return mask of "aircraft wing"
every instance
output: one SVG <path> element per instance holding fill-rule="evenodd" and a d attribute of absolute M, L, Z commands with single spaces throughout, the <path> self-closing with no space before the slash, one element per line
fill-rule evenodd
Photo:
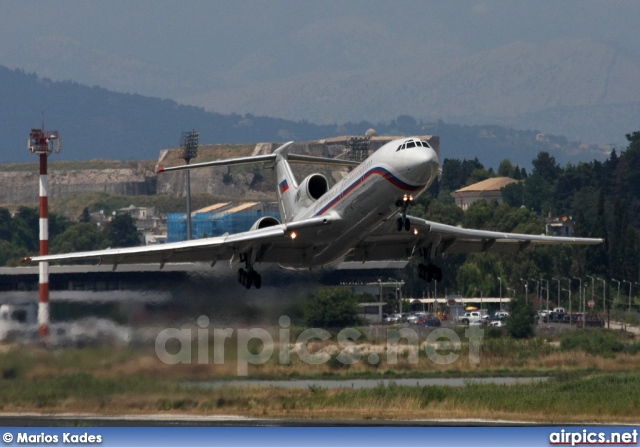
<path fill-rule="evenodd" d="M 239 233 L 188 241 L 149 246 L 110 249 L 33 257 L 23 260 L 32 262 L 47 261 L 66 261 L 97 260 L 102 264 L 114 265 L 114 269 L 120 264 L 159 264 L 162 268 L 165 263 L 192 262 L 208 262 L 212 264 L 218 261 L 237 260 L 241 254 L 253 252 L 254 262 L 294 262 L 304 256 L 304 252 L 317 236 L 322 234 L 326 227 L 340 219 L 332 216 L 318 217 Z"/>
<path fill-rule="evenodd" d="M 537 246 L 569 244 L 570 245 L 591 245 L 603 243 L 603 239 L 567 237 L 560 237 L 539 235 L 508 233 L 470 229 L 438 223 L 407 215 L 411 222 L 411 231 L 397 231 L 395 218 L 390 218 L 356 246 L 355 250 L 349 255 L 348 259 L 357 261 L 407 259 L 419 255 L 421 249 L 426 250 L 433 256 L 449 253 L 453 254 L 482 252 L 497 253 L 519 253 Z"/>

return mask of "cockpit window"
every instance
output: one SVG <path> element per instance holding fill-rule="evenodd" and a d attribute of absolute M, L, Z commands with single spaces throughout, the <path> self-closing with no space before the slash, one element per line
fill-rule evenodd
<path fill-rule="evenodd" d="M 409 148 L 418 147 L 422 147 L 431 148 L 429 144 L 426 141 L 422 140 L 408 140 L 402 144 L 397 148 L 396 152 L 402 150 Z"/>

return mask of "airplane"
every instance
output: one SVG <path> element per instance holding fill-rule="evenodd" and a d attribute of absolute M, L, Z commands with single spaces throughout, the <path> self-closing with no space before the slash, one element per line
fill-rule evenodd
<path fill-rule="evenodd" d="M 288 269 L 311 269 L 336 264 L 347 258 L 352 261 L 406 260 L 419 257 L 418 276 L 428 282 L 442 280 L 442 269 L 436 265 L 446 254 L 480 252 L 519 253 L 537 246 L 563 244 L 589 245 L 602 243 L 603 239 L 564 237 L 506 233 L 463 228 L 430 221 L 407 214 L 409 208 L 420 194 L 427 190 L 439 174 L 439 158 L 429 142 L 419 137 L 406 137 L 388 142 L 361 163 L 350 161 L 290 153 L 294 142 L 287 142 L 270 154 L 221 160 L 159 169 L 158 173 L 208 167 L 261 163 L 267 168 L 275 168 L 277 179 L 277 194 L 282 222 L 270 216 L 260 218 L 245 232 L 155 246 L 120 248 L 32 257 L 31 262 L 97 259 L 102 264 L 112 264 L 114 271 L 120 263 L 157 263 L 162 269 L 167 262 L 209 262 L 212 266 L 219 261 L 229 261 L 231 266 L 238 265 L 238 282 L 248 289 L 262 287 L 262 278 L 255 268 L 262 263 L 276 263 Z M 328 179 L 318 172 L 310 175 L 298 184 L 291 170 L 290 163 L 321 164 L 349 166 L 354 169 L 330 188 Z"/>

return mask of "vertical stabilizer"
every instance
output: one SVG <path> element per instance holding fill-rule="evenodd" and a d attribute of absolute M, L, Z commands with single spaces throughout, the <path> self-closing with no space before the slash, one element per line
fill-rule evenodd
<path fill-rule="evenodd" d="M 277 190 L 279 207 L 283 222 L 290 222 L 296 213 L 296 205 L 295 199 L 298 188 L 298 186 L 287 159 L 288 152 L 292 149 L 292 141 L 281 146 L 274 151 L 276 155 L 276 160 Z"/>

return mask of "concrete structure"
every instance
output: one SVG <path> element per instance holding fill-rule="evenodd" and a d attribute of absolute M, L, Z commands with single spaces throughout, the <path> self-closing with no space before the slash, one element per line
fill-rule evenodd
<path fill-rule="evenodd" d="M 485 180 L 455 191 L 450 194 L 455 198 L 456 205 L 466 211 L 470 205 L 478 201 L 483 200 L 489 203 L 496 200 L 499 204 L 503 202 L 501 188 L 519 181 L 508 177 L 498 177 Z"/>
<path fill-rule="evenodd" d="M 367 303 L 358 303 L 359 312 L 358 316 L 364 321 L 365 320 L 371 323 L 382 323 L 383 307 L 387 304 L 384 302 L 371 302 Z"/>

